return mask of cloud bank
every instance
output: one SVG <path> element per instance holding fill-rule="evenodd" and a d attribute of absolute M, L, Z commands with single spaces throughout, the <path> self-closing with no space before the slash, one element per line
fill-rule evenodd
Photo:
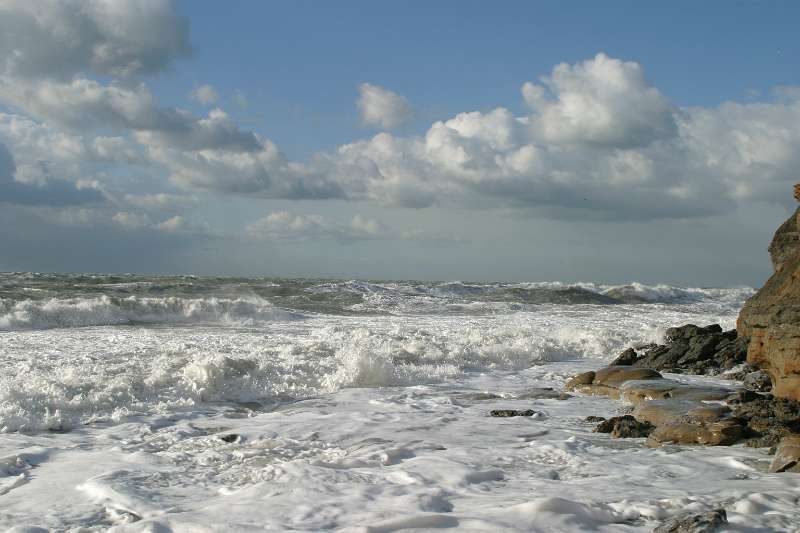
<path fill-rule="evenodd" d="M 334 239 L 342 241 L 351 241 L 373 239 L 381 237 L 387 233 L 385 228 L 377 221 L 357 214 L 346 224 L 331 221 L 319 215 L 302 215 L 294 214 L 284 211 L 277 211 L 270 214 L 246 226 L 246 233 L 253 239 L 269 241 L 301 241 L 319 239 Z"/>

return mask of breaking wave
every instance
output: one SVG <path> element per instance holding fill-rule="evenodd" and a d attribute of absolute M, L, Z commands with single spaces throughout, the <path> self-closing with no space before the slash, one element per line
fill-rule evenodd
<path fill-rule="evenodd" d="M 41 300 L 17 300 L 0 298 L 0 331 L 134 324 L 139 323 L 182 323 L 193 322 L 226 323 L 237 325 L 250 325 L 260 322 L 298 318 L 301 314 L 278 308 L 265 299 L 256 296 L 235 298 L 184 298 L 180 297 L 148 298 L 134 296 L 116 297 L 102 295 L 94 298 L 52 298 Z"/>

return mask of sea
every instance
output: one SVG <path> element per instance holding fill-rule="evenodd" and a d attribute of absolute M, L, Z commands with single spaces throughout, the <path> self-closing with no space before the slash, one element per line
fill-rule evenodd
<path fill-rule="evenodd" d="M 626 411 L 624 403 L 600 397 L 558 397 L 567 378 L 603 365 L 627 348 L 662 341 L 666 328 L 690 323 L 731 328 L 752 287 L 702 288 L 639 284 L 609 285 L 587 282 L 437 282 L 72 274 L 0 273 L 0 529 L 15 532 L 69 531 L 170 532 L 265 531 L 410 532 L 419 531 L 544 532 L 577 531 L 644 532 L 679 514 L 725 508 L 729 522 L 726 531 L 799 531 L 800 482 L 795 474 L 768 474 L 769 451 L 744 447 L 643 446 L 643 439 L 616 439 L 594 432 L 586 416 L 614 416 Z M 534 410 L 534 416 L 503 418 L 489 416 L 493 409 Z M 670 376 L 684 381 L 732 384 L 721 377 Z"/>

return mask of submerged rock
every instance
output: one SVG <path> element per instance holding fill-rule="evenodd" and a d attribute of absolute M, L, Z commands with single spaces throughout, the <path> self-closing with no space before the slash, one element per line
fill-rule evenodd
<path fill-rule="evenodd" d="M 774 273 L 760 290 L 745 302 L 737 321 L 739 335 L 750 338 L 747 356 L 747 362 L 768 372 L 773 381 L 773 392 L 776 396 L 800 400 L 800 208 L 777 229 L 769 248 Z"/>
<path fill-rule="evenodd" d="M 724 509 L 717 509 L 709 512 L 697 514 L 682 515 L 668 521 L 654 529 L 653 533 L 709 533 L 717 530 L 723 525 L 727 523 L 727 516 Z"/>
<path fill-rule="evenodd" d="M 489 414 L 493 417 L 516 417 L 520 416 L 525 417 L 530 417 L 538 414 L 538 412 L 530 409 L 526 410 L 506 409 L 491 410 Z"/>

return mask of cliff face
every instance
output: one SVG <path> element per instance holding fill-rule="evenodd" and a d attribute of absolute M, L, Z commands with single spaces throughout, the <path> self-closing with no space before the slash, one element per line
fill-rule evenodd
<path fill-rule="evenodd" d="M 776 396 L 800 400 L 800 208 L 776 231 L 769 249 L 774 269 L 774 273 L 760 290 L 746 302 L 738 318 L 737 327 L 739 335 L 750 338 L 747 357 L 748 363 L 766 370 L 773 380 L 773 392 Z"/>

